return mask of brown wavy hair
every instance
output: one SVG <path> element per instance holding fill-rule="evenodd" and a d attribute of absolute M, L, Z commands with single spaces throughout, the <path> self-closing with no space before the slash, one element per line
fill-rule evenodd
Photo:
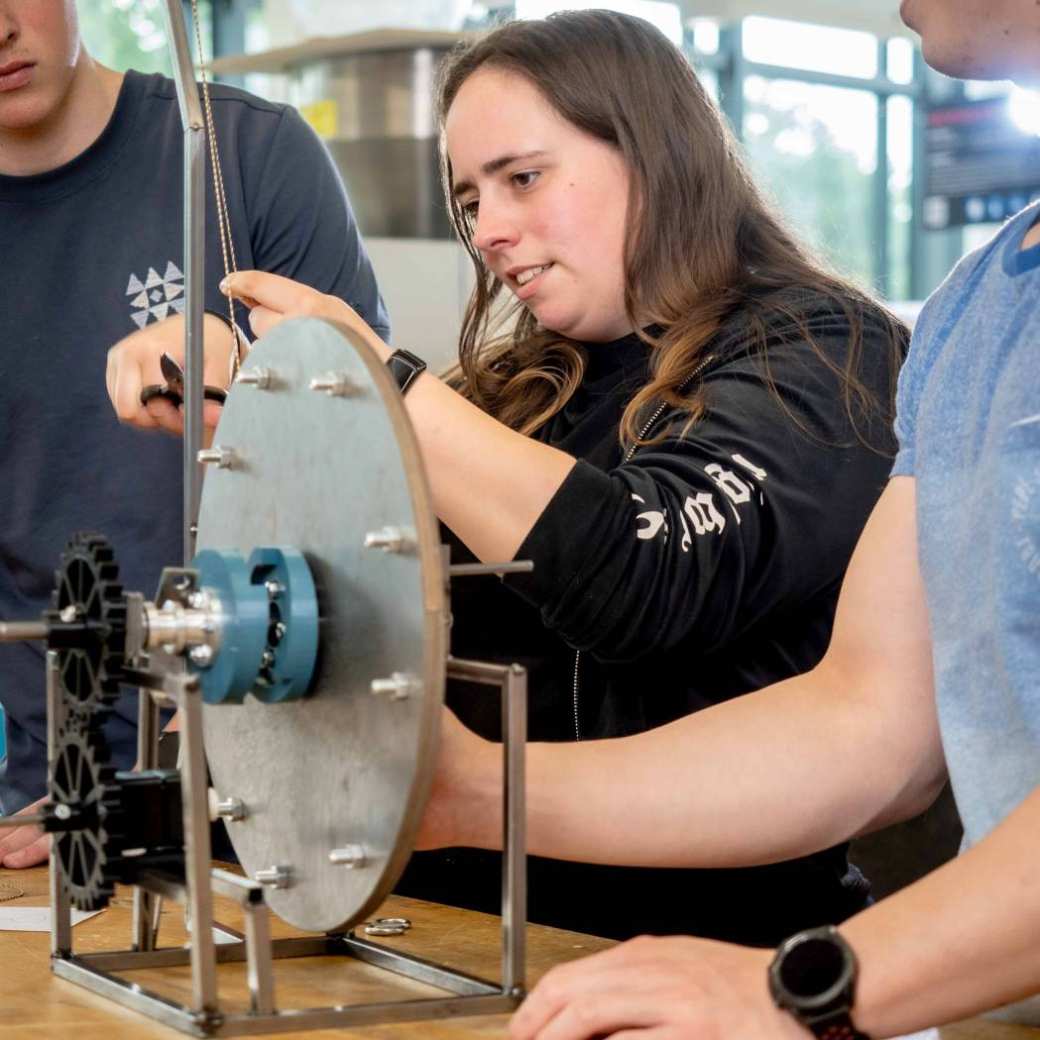
<path fill-rule="evenodd" d="M 524 76 L 570 124 L 618 149 L 630 172 L 629 214 L 640 213 L 627 227 L 624 255 L 626 313 L 638 335 L 651 347 L 651 377 L 627 405 L 619 430 L 622 442 L 641 443 L 640 426 L 650 407 L 661 402 L 686 412 L 686 431 L 704 412 L 703 396 L 690 384 L 719 328 L 738 314 L 743 321 L 741 343 L 765 355 L 767 343 L 796 336 L 807 342 L 840 380 L 844 402 L 858 436 L 876 418 L 890 421 L 896 376 L 905 345 L 906 329 L 863 291 L 826 268 L 788 230 L 754 185 L 735 140 L 683 54 L 643 19 L 604 10 L 556 13 L 543 20 L 510 22 L 458 50 L 441 66 L 438 92 L 441 127 L 465 79 L 484 66 Z M 451 385 L 488 413 L 520 433 L 530 434 L 560 410 L 581 383 L 587 355 L 580 344 L 540 327 L 531 311 L 518 302 L 505 313 L 504 326 L 495 320 L 502 284 L 488 269 L 473 242 L 473 223 L 452 193 L 451 159 L 442 145 L 442 177 L 451 220 L 476 270 L 476 284 L 462 323 L 458 365 L 447 375 Z M 846 316 L 850 333 L 842 362 L 834 360 L 813 338 L 804 302 L 809 297 Z M 859 377 L 864 363 L 864 324 L 881 325 L 891 392 L 881 401 Z"/>

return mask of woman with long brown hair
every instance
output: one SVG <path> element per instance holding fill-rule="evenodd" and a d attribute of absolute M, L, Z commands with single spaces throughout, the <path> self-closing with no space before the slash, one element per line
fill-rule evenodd
<path fill-rule="evenodd" d="M 656 30 L 637 18 L 591 10 L 505 25 L 454 56 L 444 68 L 440 93 L 445 187 L 452 218 L 476 268 L 476 287 L 464 321 L 458 366 L 445 381 L 420 373 L 412 356 L 395 359 L 454 559 L 532 559 L 534 573 L 462 586 L 453 593 L 453 653 L 521 662 L 530 670 L 532 740 L 580 740 L 642 731 L 813 667 L 826 649 L 839 585 L 855 541 L 888 475 L 890 403 L 905 330 L 861 291 L 821 267 L 794 239 L 758 194 L 722 121 L 684 57 Z M 691 932 L 766 944 L 809 924 L 839 920 L 863 906 L 869 887 L 839 848 L 778 866 L 728 871 L 660 871 L 531 861 L 531 919 L 619 937 L 642 931 Z M 410 894 L 495 909 L 499 882 L 491 852 L 453 850 L 418 855 L 403 880 Z M 391 351 L 341 302 L 275 276 L 246 272 L 230 277 L 227 291 L 254 304 L 250 320 L 257 335 L 289 315 L 318 314 L 349 323 L 386 358 Z M 469 726 L 489 737 L 498 733 L 497 704 L 461 684 L 449 690 L 449 704 Z M 145 361 L 124 358 L 115 396 L 120 414 L 134 422 Z"/>

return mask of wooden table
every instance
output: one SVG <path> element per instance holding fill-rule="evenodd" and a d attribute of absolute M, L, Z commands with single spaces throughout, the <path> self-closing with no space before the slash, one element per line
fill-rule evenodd
<path fill-rule="evenodd" d="M 51 1040 L 58 1037 L 79 1040 L 169 1040 L 183 1035 L 51 974 L 49 967 L 49 934 L 2 931 L 0 941 L 0 1040 Z M 410 899 L 390 897 L 378 916 L 405 916 L 414 923 L 407 935 L 378 941 L 483 977 L 497 978 L 500 952 L 499 921 L 494 917 Z M 301 1007 L 439 995 L 438 991 L 359 962 L 332 958 L 276 961 L 276 1002 L 280 1008 Z M 467 1040 L 505 1037 L 506 1015 L 496 1015 L 373 1027 L 275 1034 L 288 1040 L 395 1040 L 418 1037 L 428 1040 Z M 533 982 L 553 965 L 609 947 L 610 941 L 531 924 L 528 928 L 528 981 Z M 120 889 L 108 910 L 72 929 L 76 953 L 127 948 L 130 931 L 130 891 Z M 943 1029 L 942 1040 L 1038 1040 L 1039 1031 L 974 1021 Z M 44 906 L 48 900 L 46 868 L 0 873 L 0 879 L 25 891 L 5 906 Z M 135 971 L 130 977 L 155 990 L 180 1000 L 190 1000 L 190 976 L 187 967 Z M 219 965 L 221 999 L 234 1009 L 248 1008 L 248 996 L 242 964 Z M 185 941 L 181 907 L 164 905 L 159 945 L 175 945 Z M 236 928 L 240 927 L 237 908 L 225 900 L 216 899 L 217 919 Z M 301 934 L 272 916 L 272 933 L 276 938 Z"/>

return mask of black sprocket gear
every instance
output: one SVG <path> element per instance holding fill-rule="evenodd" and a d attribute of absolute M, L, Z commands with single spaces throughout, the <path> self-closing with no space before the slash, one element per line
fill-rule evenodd
<path fill-rule="evenodd" d="M 104 537 L 96 534 L 80 533 L 71 540 L 62 556 L 61 565 L 55 575 L 56 583 L 47 617 L 53 626 L 72 625 L 77 631 L 58 647 L 58 677 L 68 712 L 85 718 L 111 706 L 117 698 L 124 666 L 127 610 L 125 593 L 118 579 L 118 569 L 111 546 Z"/>
<path fill-rule="evenodd" d="M 83 911 L 103 910 L 114 893 L 114 883 L 119 880 L 126 822 L 114 770 L 109 763 L 109 750 L 100 730 L 85 726 L 81 720 L 72 718 L 60 732 L 51 783 L 50 803 L 45 810 L 45 829 L 52 832 L 67 891 L 74 906 Z"/>

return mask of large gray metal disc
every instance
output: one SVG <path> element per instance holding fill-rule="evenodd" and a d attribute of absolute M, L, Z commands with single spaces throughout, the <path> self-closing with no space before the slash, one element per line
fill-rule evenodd
<path fill-rule="evenodd" d="M 269 904 L 283 920 L 306 930 L 334 931 L 356 922 L 381 903 L 407 862 L 432 778 L 446 661 L 446 594 L 437 527 L 417 445 L 395 384 L 369 347 L 345 328 L 315 319 L 295 319 L 279 325 L 255 345 L 243 369 L 267 368 L 274 381 L 269 389 L 237 384 L 229 395 L 213 444 L 235 452 L 231 469 L 208 468 L 203 486 L 197 549 L 232 549 L 246 556 L 257 546 L 293 546 L 306 554 L 318 587 L 321 618 L 318 673 L 310 695 L 300 701 L 278 705 L 260 703 L 250 694 L 242 705 L 206 705 L 204 712 L 205 747 L 218 796 L 242 799 L 249 816 L 228 825 L 232 843 L 248 875 L 278 865 L 291 870 L 290 887 L 268 890 Z M 364 547 L 365 535 L 390 525 L 411 532 L 415 547 L 402 555 Z M 420 686 L 403 700 L 371 693 L 371 682 L 396 673 L 415 676 Z M 344 374 L 356 388 L 346 397 L 310 389 L 311 379 Z M 366 863 L 354 868 L 330 863 L 330 850 L 361 845 Z"/>

